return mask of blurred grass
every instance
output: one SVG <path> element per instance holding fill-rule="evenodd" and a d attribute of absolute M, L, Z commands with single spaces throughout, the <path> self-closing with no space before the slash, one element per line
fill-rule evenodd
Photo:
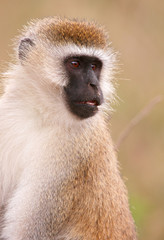
<path fill-rule="evenodd" d="M 142 196 L 142 197 L 136 193 L 131 193 L 130 196 L 130 202 L 131 210 L 134 220 L 135 218 L 135 224 L 136 222 L 138 234 L 142 234 L 142 227 L 147 216 L 151 210 L 151 208 L 152 208 L 150 203 L 147 199 Z"/>
<path fill-rule="evenodd" d="M 34 18 L 57 15 L 95 19 L 106 26 L 111 40 L 115 49 L 120 52 L 120 62 L 121 73 L 117 75 L 118 91 L 118 95 L 121 99 L 115 107 L 116 111 L 113 115 L 109 127 L 112 128 L 112 134 L 115 141 L 116 141 L 120 133 L 128 123 L 150 100 L 159 95 L 164 95 L 164 0 L 104 0 L 100 1 L 86 0 L 80 1 L 70 0 L 69 1 L 63 0 L 31 0 L 27 1 L 23 0 L 0 0 L 0 72 L 4 71 L 7 67 L 6 63 L 10 58 L 9 56 L 12 52 L 12 39 L 27 21 Z M 121 146 L 119 150 L 118 156 L 122 170 L 122 175 L 128 177 L 126 184 L 129 190 L 130 203 L 133 215 L 137 224 L 140 240 L 164 240 L 164 134 L 164 101 L 161 101 L 135 128 Z"/>

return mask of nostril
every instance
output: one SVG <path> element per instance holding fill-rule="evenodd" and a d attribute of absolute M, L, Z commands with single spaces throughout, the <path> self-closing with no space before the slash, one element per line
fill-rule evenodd
<path fill-rule="evenodd" d="M 96 88 L 97 90 L 97 85 L 93 83 L 88 83 L 88 87 L 89 86 L 93 88 Z"/>

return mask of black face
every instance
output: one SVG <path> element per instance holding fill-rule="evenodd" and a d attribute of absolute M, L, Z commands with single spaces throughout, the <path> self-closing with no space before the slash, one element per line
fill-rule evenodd
<path fill-rule="evenodd" d="M 95 115 L 98 110 L 98 106 L 102 104 L 103 102 L 103 96 L 102 92 L 100 88 L 100 75 L 102 67 L 102 63 L 98 58 L 86 56 L 77 56 L 73 57 L 70 57 L 66 59 L 65 58 L 64 64 L 66 71 L 68 75 L 69 81 L 68 85 L 64 88 L 66 97 L 66 100 L 68 104 L 68 106 L 71 112 L 80 118 L 83 119 L 90 117 L 94 115 Z"/>

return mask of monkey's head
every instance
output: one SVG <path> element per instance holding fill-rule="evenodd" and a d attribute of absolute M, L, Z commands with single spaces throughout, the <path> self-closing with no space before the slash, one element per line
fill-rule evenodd
<path fill-rule="evenodd" d="M 104 29 L 93 22 L 89 23 L 85 21 L 72 20 L 64 18 L 64 19 L 54 17 L 56 18 L 46 18 L 42 20 L 38 20 L 31 23 L 24 31 L 19 42 L 18 53 L 18 58 L 21 66 L 32 78 L 33 86 L 37 86 L 37 94 L 39 86 L 43 91 L 48 93 L 51 106 L 53 109 L 53 96 L 54 98 L 54 103 L 60 100 L 61 105 L 61 98 L 64 106 L 66 106 L 66 110 L 75 116 L 79 119 L 85 119 L 93 116 L 98 113 L 102 106 L 107 102 L 107 97 L 111 102 L 114 90 L 111 80 L 113 73 L 115 57 L 109 45 L 108 38 Z"/>

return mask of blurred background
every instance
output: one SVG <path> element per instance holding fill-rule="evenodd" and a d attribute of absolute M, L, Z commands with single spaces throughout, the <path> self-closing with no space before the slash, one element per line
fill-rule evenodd
<path fill-rule="evenodd" d="M 10 59 L 10 55 L 12 52 L 12 39 L 18 34 L 18 30 L 31 19 L 57 15 L 93 19 L 106 26 L 113 48 L 120 53 L 119 58 L 120 72 L 117 76 L 116 82 L 118 83 L 117 92 L 120 99 L 114 107 L 115 109 L 109 124 L 115 142 L 116 144 L 121 132 L 138 113 L 155 97 L 164 95 L 164 0 L 104 0 L 98 1 L 94 0 L 84 0 L 80 1 L 74 0 L 14 0 L 0 0 L 0 72 L 4 72 L 7 68 L 7 63 Z M 136 223 L 140 240 L 164 240 L 164 99 L 157 103 L 147 116 L 143 118 L 124 140 L 119 148 L 118 157 L 121 167 L 121 172 L 128 188 L 129 192 L 129 199 L 132 213 Z"/>

